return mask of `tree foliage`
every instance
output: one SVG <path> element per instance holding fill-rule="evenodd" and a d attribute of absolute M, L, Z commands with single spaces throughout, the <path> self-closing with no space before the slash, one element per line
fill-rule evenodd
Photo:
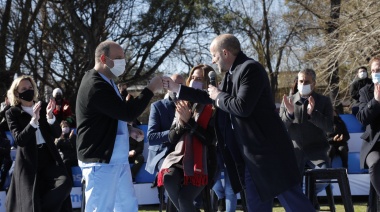
<path fill-rule="evenodd" d="M 85 72 L 94 66 L 94 54 L 96 46 L 102 41 L 109 39 L 120 43 L 125 50 L 127 62 L 126 71 L 118 80 L 134 83 L 146 80 L 157 71 L 159 67 L 168 56 L 176 47 L 187 29 L 194 27 L 200 15 L 199 11 L 202 5 L 207 5 L 208 1 L 192 0 L 162 0 L 158 1 L 142 0 L 129 0 L 125 1 L 111 0 L 94 1 L 84 0 L 7 0 L 0 3 L 1 13 L 0 50 L 1 48 L 0 72 L 6 73 L 11 79 L 14 74 L 20 75 L 25 74 L 32 75 L 38 83 L 41 94 L 50 95 L 52 88 L 59 87 L 65 91 L 65 95 L 74 101 L 81 79 Z M 2 86 L 8 88 L 10 79 Z"/>

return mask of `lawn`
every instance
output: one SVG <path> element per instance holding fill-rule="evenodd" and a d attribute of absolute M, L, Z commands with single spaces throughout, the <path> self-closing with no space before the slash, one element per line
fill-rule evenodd
<path fill-rule="evenodd" d="M 366 212 L 367 207 L 367 203 L 368 197 L 366 196 L 354 196 L 353 199 L 354 207 L 354 211 L 357 212 Z M 139 212 L 158 212 L 158 205 L 143 205 L 139 207 Z M 335 197 L 335 200 L 336 212 L 345 212 L 345 210 L 341 200 L 339 197 Z M 327 199 L 323 198 L 320 198 L 321 210 L 319 211 L 330 211 L 330 210 L 327 204 Z M 273 208 L 273 212 L 285 212 L 284 208 L 280 206 L 276 201 L 275 203 L 275 207 Z M 237 210 L 237 212 L 242 212 L 242 210 Z"/>

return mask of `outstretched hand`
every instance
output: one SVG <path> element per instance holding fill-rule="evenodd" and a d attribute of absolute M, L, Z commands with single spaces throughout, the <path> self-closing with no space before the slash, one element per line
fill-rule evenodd
<path fill-rule="evenodd" d="M 47 117 L 50 119 L 54 118 L 53 117 L 53 112 L 56 106 L 56 103 L 54 99 L 52 98 L 51 98 L 48 104 L 46 109 Z"/>
<path fill-rule="evenodd" d="M 173 92 L 178 92 L 180 85 L 176 83 L 169 77 L 162 77 L 163 88 Z"/>
<path fill-rule="evenodd" d="M 163 86 L 162 78 L 159 76 L 158 76 L 154 77 L 154 78 L 150 80 L 149 85 L 148 83 L 147 88 L 153 92 L 154 93 L 158 92 L 158 91 L 162 90 Z"/>

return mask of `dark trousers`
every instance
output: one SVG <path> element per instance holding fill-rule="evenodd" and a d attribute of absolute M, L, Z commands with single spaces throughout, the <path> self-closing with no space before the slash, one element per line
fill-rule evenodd
<path fill-rule="evenodd" d="M 170 199 L 176 207 L 180 212 L 194 212 L 195 210 L 194 201 L 197 196 L 203 191 L 204 186 L 195 186 L 191 184 L 183 185 L 184 174 L 182 169 L 177 167 L 171 167 L 168 172 L 164 174 L 164 186 L 167 192 Z"/>
<path fill-rule="evenodd" d="M 142 166 L 144 162 L 144 156 L 140 154 L 138 154 L 133 157 L 129 158 L 129 163 L 132 164 L 133 164 L 131 168 L 132 179 L 135 180 L 137 174 Z"/>
<path fill-rule="evenodd" d="M 366 162 L 369 168 L 370 179 L 371 183 L 375 190 L 378 196 L 380 196 L 380 143 L 377 143 L 371 152 L 367 155 Z"/>
<path fill-rule="evenodd" d="M 287 212 L 291 212 L 306 211 L 311 212 L 315 210 L 311 202 L 302 191 L 301 187 L 302 186 L 298 185 L 288 189 L 277 197 L 280 202 Z M 246 167 L 245 175 L 246 193 L 246 197 L 247 207 L 249 212 L 254 212 L 258 211 L 263 212 L 272 212 L 273 204 L 273 200 L 262 202 L 257 191 L 252 178 L 247 168 Z M 278 180 L 281 180 L 281 176 L 278 176 Z"/>
<path fill-rule="evenodd" d="M 71 180 L 68 176 L 65 166 L 61 165 L 57 165 L 50 153 L 45 143 L 41 148 L 38 148 L 38 160 L 37 187 L 37 192 L 36 197 L 40 199 L 41 205 L 41 211 L 62 211 L 63 205 L 66 205 L 65 200 L 70 199 L 70 193 L 72 186 Z M 71 209 L 71 200 L 69 206 Z"/>
<path fill-rule="evenodd" d="M 331 160 L 331 163 L 329 164 L 333 164 L 332 163 L 333 158 L 337 155 L 339 155 L 342 161 L 342 166 L 347 169 L 348 167 L 348 146 L 346 145 L 338 146 L 334 145 L 330 145 L 330 147 L 328 151 L 328 155 Z"/>

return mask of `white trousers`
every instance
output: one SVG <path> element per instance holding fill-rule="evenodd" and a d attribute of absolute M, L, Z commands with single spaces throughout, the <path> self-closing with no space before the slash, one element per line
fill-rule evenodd
<path fill-rule="evenodd" d="M 85 190 L 85 199 L 86 203 L 85 210 L 87 212 L 108 212 L 112 211 L 117 212 L 138 212 L 138 202 L 135 193 L 130 170 L 130 164 L 107 165 L 98 166 L 82 167 L 82 172 L 86 187 Z"/>

